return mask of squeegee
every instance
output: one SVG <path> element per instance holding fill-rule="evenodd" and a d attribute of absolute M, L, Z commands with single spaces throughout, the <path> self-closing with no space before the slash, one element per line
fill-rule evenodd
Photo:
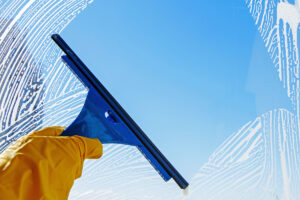
<path fill-rule="evenodd" d="M 63 61 L 88 89 L 86 100 L 81 111 L 75 120 L 63 131 L 62 135 L 67 136 L 75 135 L 74 134 L 90 138 L 97 138 L 104 144 L 111 143 L 136 146 L 161 176 L 165 181 L 169 181 L 172 177 L 182 190 L 188 187 L 188 183 L 173 166 L 159 150 L 121 106 L 79 58 L 63 39 L 57 34 L 53 34 L 52 38 L 65 54 L 61 57 Z"/>

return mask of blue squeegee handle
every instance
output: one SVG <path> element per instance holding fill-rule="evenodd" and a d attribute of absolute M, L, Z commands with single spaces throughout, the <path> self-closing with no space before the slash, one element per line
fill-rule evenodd
<path fill-rule="evenodd" d="M 118 115 L 136 136 L 161 165 L 169 174 L 173 178 L 180 188 L 185 189 L 189 184 L 165 157 L 159 150 L 146 135 L 142 130 L 121 106 L 108 91 L 92 73 L 66 43 L 58 34 L 53 34 L 51 37 L 55 42 L 63 51 L 70 58 L 85 77 L 89 80 L 92 85 L 99 93 L 109 104 L 115 111 Z"/>

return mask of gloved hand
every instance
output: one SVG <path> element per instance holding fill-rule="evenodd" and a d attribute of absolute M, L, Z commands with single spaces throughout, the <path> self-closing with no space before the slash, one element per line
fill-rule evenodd
<path fill-rule="evenodd" d="M 80 178 L 82 171 L 83 163 L 86 158 L 100 158 L 103 152 L 101 142 L 97 139 L 91 139 L 79 136 L 58 136 L 63 132 L 64 127 L 49 127 L 22 137 L 8 147 L 0 156 L 0 200 L 34 200 L 38 199 L 49 200 L 66 200 L 75 179 Z"/>

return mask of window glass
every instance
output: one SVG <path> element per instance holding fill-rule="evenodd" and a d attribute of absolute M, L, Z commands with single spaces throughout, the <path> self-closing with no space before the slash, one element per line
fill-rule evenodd
<path fill-rule="evenodd" d="M 295 0 L 282 1 L 278 0 L 178 1 L 174 0 L 158 1 L 117 1 L 63 0 L 45 1 L 30 0 L 22 1 L 9 0 L 0 2 L 0 152 L 21 136 L 43 127 L 55 125 L 68 126 L 78 115 L 84 103 L 88 90 L 61 60 L 62 52 L 50 38 L 51 34 L 59 32 L 97 77 L 128 112 L 166 156 L 190 183 L 189 192 L 182 193 L 173 181 L 165 183 L 139 151 L 135 147 L 109 144 L 104 146 L 104 155 L 102 159 L 85 161 L 83 177 L 76 181 L 70 195 L 70 199 L 231 199 L 296 199 L 300 197 L 299 118 L 299 29 L 300 17 L 299 2 Z"/>

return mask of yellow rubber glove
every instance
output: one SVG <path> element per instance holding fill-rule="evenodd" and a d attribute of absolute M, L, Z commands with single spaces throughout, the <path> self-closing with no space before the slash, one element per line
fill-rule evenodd
<path fill-rule="evenodd" d="M 0 156 L 0 199 L 7 200 L 66 200 L 75 179 L 80 178 L 82 171 L 83 163 L 86 158 L 100 158 L 102 155 L 102 143 L 97 139 L 91 139 L 79 136 L 58 136 L 63 132 L 64 127 L 49 127 L 22 137 L 8 147 Z"/>

